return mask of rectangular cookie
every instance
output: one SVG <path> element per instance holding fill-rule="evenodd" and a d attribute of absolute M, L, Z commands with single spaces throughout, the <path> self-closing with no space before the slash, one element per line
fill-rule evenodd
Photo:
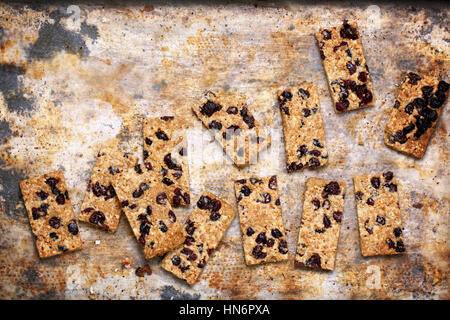
<path fill-rule="evenodd" d="M 185 206 L 190 204 L 189 171 L 187 157 L 187 141 L 185 137 L 185 131 L 186 127 L 184 119 L 177 117 L 166 116 L 162 117 L 145 119 L 143 126 L 144 146 L 144 162 L 151 165 L 158 176 L 170 201 L 173 206 Z"/>
<path fill-rule="evenodd" d="M 106 230 L 113 232 L 117 229 L 122 211 L 121 206 L 111 182 L 114 175 L 120 172 L 125 168 L 134 166 L 137 162 L 137 159 L 129 154 L 118 150 L 115 145 L 108 145 L 101 150 L 97 155 L 97 159 L 96 164 L 92 171 L 90 179 L 88 182 L 85 196 L 80 211 L 79 220 L 86 222 Z"/>
<path fill-rule="evenodd" d="M 386 145 L 396 150 L 420 159 L 425 153 L 439 117 L 442 111 L 448 92 L 449 84 L 431 75 L 419 75 L 410 71 L 402 82 L 399 93 L 392 109 L 390 118 L 386 126 L 384 140 Z"/>
<path fill-rule="evenodd" d="M 349 23 L 345 20 L 341 26 L 326 29 L 322 28 L 315 35 L 319 48 L 320 54 L 327 79 L 334 106 L 337 113 L 340 113 L 373 105 L 375 101 L 373 95 L 373 87 L 368 67 L 364 56 L 362 44 L 356 23 Z"/>
<path fill-rule="evenodd" d="M 201 100 L 200 103 L 192 108 L 195 114 L 202 122 L 206 128 L 210 129 L 221 146 L 237 167 L 243 167 L 256 159 L 259 152 L 271 145 L 271 138 L 264 133 L 262 126 L 256 121 L 247 105 L 245 96 L 237 95 L 228 95 L 208 91 Z"/>
<path fill-rule="evenodd" d="M 278 99 L 283 125 L 284 141 L 286 153 L 287 171 L 292 172 L 307 167 L 316 167 L 326 165 L 328 156 L 326 145 L 324 127 L 320 110 L 318 90 L 314 84 L 307 84 L 300 87 L 293 87 L 278 91 Z"/>
<path fill-rule="evenodd" d="M 396 180 L 392 171 L 388 171 L 382 174 L 363 175 L 354 177 L 354 184 L 359 228 L 361 247 L 361 252 L 363 256 L 388 255 L 398 254 L 405 251 L 402 235 L 403 226 L 400 211 Z"/>
<path fill-rule="evenodd" d="M 334 270 L 335 266 L 335 259 L 343 213 L 344 202 L 346 186 L 343 182 L 332 181 L 316 178 L 309 178 L 306 182 L 306 187 L 304 196 L 303 211 L 301 220 L 296 253 L 294 262 L 296 266 L 301 266 L 329 270 Z"/>
<path fill-rule="evenodd" d="M 275 176 L 260 178 L 253 176 L 248 179 L 243 179 L 235 181 L 235 191 L 237 200 L 240 223 L 242 235 L 245 259 L 247 265 L 253 265 L 268 262 L 274 262 L 288 259 L 288 250 L 285 230 L 283 222 L 280 201 L 277 189 L 277 177 Z"/>
<path fill-rule="evenodd" d="M 161 255 L 174 248 L 184 241 L 183 232 L 166 194 L 163 190 L 157 175 L 151 170 L 144 166 L 138 164 L 133 168 L 126 168 L 121 172 L 117 173 L 112 180 L 113 185 L 126 216 L 135 235 L 139 243 L 143 248 L 145 258 L 148 259 Z"/>
<path fill-rule="evenodd" d="M 61 170 L 57 170 L 43 175 L 43 176 L 21 181 L 20 186 L 39 256 L 45 258 L 58 255 L 64 252 L 76 250 L 82 248 L 82 241 L 80 236 L 77 222 L 71 204 L 68 191 L 65 182 L 64 176 Z"/>
<path fill-rule="evenodd" d="M 184 226 L 184 243 L 166 255 L 162 262 L 162 268 L 185 280 L 190 284 L 194 284 L 197 280 L 206 264 L 210 256 L 219 244 L 235 215 L 235 211 L 232 206 L 209 192 L 205 191 L 198 201 L 195 208 L 191 213 Z"/>

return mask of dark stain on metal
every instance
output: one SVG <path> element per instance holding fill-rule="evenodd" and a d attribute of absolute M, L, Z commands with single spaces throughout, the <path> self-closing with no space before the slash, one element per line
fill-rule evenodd
<path fill-rule="evenodd" d="M 85 35 L 86 35 L 90 38 L 95 41 L 98 37 L 99 35 L 98 31 L 98 27 L 94 25 L 90 25 L 85 21 L 83 21 L 80 26 L 80 32 Z"/>
<path fill-rule="evenodd" d="M 24 75 L 26 71 L 24 67 L 11 64 L 0 64 L 0 89 L 7 104 L 9 111 L 25 111 L 33 109 L 33 100 L 25 97 L 22 87 L 22 84 L 19 80 L 19 76 Z"/>
<path fill-rule="evenodd" d="M 30 284 L 34 284 L 33 285 L 40 281 L 40 276 L 38 271 L 37 270 L 32 268 L 27 268 L 29 269 L 24 270 L 22 274 L 22 275 L 26 281 Z"/>
<path fill-rule="evenodd" d="M 160 295 L 161 299 L 164 300 L 196 300 L 200 299 L 200 294 L 195 294 L 183 293 L 179 291 L 172 286 L 165 286 L 162 288 L 162 292 Z"/>
<path fill-rule="evenodd" d="M 24 179 L 24 177 L 22 173 L 14 169 L 5 169 L 1 168 L 6 165 L 0 160 L 0 180 L 2 183 L 3 187 L 0 191 L 0 198 L 4 200 L 4 213 L 9 217 L 19 221 L 20 217 L 17 214 L 18 210 L 15 209 L 16 205 L 22 202 L 21 192 L 19 186 L 20 181 Z M 21 216 L 25 216 L 25 209 L 20 209 Z"/>
<path fill-rule="evenodd" d="M 12 133 L 10 129 L 9 124 L 6 120 L 2 120 L 1 122 L 0 120 L 0 140 L 2 140 L 12 135 Z"/>
<path fill-rule="evenodd" d="M 28 58 L 46 59 L 51 58 L 58 52 L 63 51 L 74 54 L 78 54 L 81 56 L 88 56 L 90 52 L 86 45 L 82 34 L 73 32 L 65 29 L 60 22 L 63 17 L 69 16 L 61 10 L 55 10 L 49 16 L 54 19 L 54 23 L 45 22 L 39 30 L 38 34 L 38 38 L 28 49 Z"/>

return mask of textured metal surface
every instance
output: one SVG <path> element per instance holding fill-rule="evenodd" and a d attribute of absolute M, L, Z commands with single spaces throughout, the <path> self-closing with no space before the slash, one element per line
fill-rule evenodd
<path fill-rule="evenodd" d="M 388 149 L 383 142 L 383 132 L 400 80 L 407 69 L 418 71 L 436 69 L 445 77 L 448 71 L 449 34 L 448 23 L 449 7 L 444 4 L 402 5 L 362 3 L 325 3 L 314 5 L 285 2 L 279 4 L 268 2 L 211 6 L 206 3 L 134 3 L 127 6 L 68 2 L 54 6 L 28 6 L 12 3 L 0 3 L 0 40 L 1 44 L 0 101 L 0 298 L 43 299 L 111 298 L 130 299 L 266 298 L 297 299 L 344 298 L 448 299 L 449 215 L 448 103 L 438 124 L 425 157 L 418 161 Z M 233 222 L 218 250 L 206 266 L 198 284 L 191 287 L 159 268 L 160 258 L 150 260 L 153 275 L 140 278 L 133 271 L 146 262 L 126 220 L 123 216 L 117 232 L 112 235 L 82 223 L 81 232 L 85 247 L 82 251 L 44 260 L 38 259 L 19 189 L 19 180 L 57 169 L 64 171 L 74 208 L 78 212 L 96 152 L 102 143 L 118 135 L 123 144 L 141 154 L 141 120 L 146 116 L 168 114 L 183 115 L 190 127 L 188 135 L 192 198 L 196 199 L 205 188 L 235 204 L 232 180 L 248 174 L 278 174 L 284 221 L 287 227 L 290 256 L 289 262 L 252 267 L 245 267 L 237 217 Z M 281 147 L 265 153 L 259 162 L 241 170 L 220 160 L 224 157 L 218 144 L 206 134 L 205 147 L 199 147 L 204 130 L 189 108 L 204 90 L 212 88 L 247 94 L 256 117 L 268 128 L 281 129 L 281 120 L 276 104 L 275 90 L 305 80 L 318 84 L 330 159 L 326 167 L 287 175 L 281 133 L 272 137 L 275 146 Z M 339 115 L 334 112 L 313 34 L 321 26 L 338 24 L 345 18 L 358 21 L 377 101 L 374 107 Z M 293 258 L 300 220 L 305 179 L 312 176 L 338 179 L 347 182 L 347 194 L 335 270 L 328 272 L 293 268 Z M 364 258 L 360 255 L 352 176 L 386 170 L 397 172 L 407 254 L 401 256 Z M 191 209 L 176 209 L 184 218 Z"/>

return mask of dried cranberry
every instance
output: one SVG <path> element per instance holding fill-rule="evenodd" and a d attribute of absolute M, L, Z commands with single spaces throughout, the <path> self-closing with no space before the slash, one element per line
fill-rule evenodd
<path fill-rule="evenodd" d="M 121 205 L 123 206 L 121 207 L 127 207 L 129 205 L 129 201 L 125 200 L 126 201 L 122 201 Z"/>
<path fill-rule="evenodd" d="M 310 95 L 309 91 L 301 88 L 298 91 L 298 95 L 304 98 L 305 99 L 309 98 L 310 96 Z"/>
<path fill-rule="evenodd" d="M 249 196 L 252 191 L 251 190 L 248 186 L 244 185 L 241 189 L 240 192 L 246 196 Z"/>
<path fill-rule="evenodd" d="M 398 109 L 400 106 L 400 102 L 397 100 L 396 100 L 393 106 L 393 108 Z"/>
<path fill-rule="evenodd" d="M 376 221 L 377 223 L 381 225 L 385 225 L 386 221 L 386 218 L 383 216 L 378 216 L 377 214 Z"/>
<path fill-rule="evenodd" d="M 249 129 L 251 129 L 255 127 L 255 120 L 253 116 L 248 113 L 248 109 L 247 107 L 243 107 L 240 112 L 240 114 L 243 119 L 244 123 L 246 123 Z"/>
<path fill-rule="evenodd" d="M 340 192 L 341 191 L 338 182 L 334 181 L 332 181 L 325 186 L 322 195 L 325 199 L 326 197 L 327 199 L 328 195 L 338 195 Z"/>
<path fill-rule="evenodd" d="M 184 243 L 186 245 L 191 245 L 194 241 L 195 243 L 195 239 L 191 236 L 186 236 Z"/>
<path fill-rule="evenodd" d="M 216 112 L 220 111 L 222 108 L 222 106 L 218 104 L 211 101 L 207 101 L 201 108 L 200 112 L 204 115 L 208 117 L 210 117 Z"/>
<path fill-rule="evenodd" d="M 348 70 L 351 76 L 352 75 L 356 72 L 356 66 L 350 62 L 349 61 L 346 65 L 346 67 Z"/>
<path fill-rule="evenodd" d="M 449 87 L 449 84 L 442 80 L 443 81 L 439 81 L 438 86 L 438 90 L 441 91 L 445 92 L 448 91 Z"/>
<path fill-rule="evenodd" d="M 42 201 L 47 199 L 48 195 L 48 193 L 42 190 L 38 192 L 36 192 L 36 194 L 40 199 Z"/>
<path fill-rule="evenodd" d="M 146 169 L 150 171 L 151 170 L 153 170 L 153 168 L 150 162 L 144 162 L 144 165 Z"/>
<path fill-rule="evenodd" d="M 61 226 L 61 222 L 60 218 L 56 217 L 53 217 L 49 219 L 49 225 L 55 229 L 57 229 Z"/>
<path fill-rule="evenodd" d="M 277 239 L 283 236 L 282 232 L 278 229 L 276 228 L 271 230 L 271 235 L 275 238 Z"/>
<path fill-rule="evenodd" d="M 143 234 L 148 235 L 150 231 L 150 226 L 145 222 L 141 222 L 140 227 L 140 233 Z"/>
<path fill-rule="evenodd" d="M 142 214 L 139 214 L 137 220 L 144 223 L 149 223 L 149 222 L 146 215 Z"/>
<path fill-rule="evenodd" d="M 378 189 L 380 186 L 380 179 L 377 177 L 372 177 L 370 181 L 371 181 L 371 185 L 376 189 Z"/>
<path fill-rule="evenodd" d="M 314 268 L 321 268 L 321 258 L 319 254 L 315 253 L 311 255 L 310 258 L 307 259 L 305 263 L 306 265 Z"/>
<path fill-rule="evenodd" d="M 336 222 L 341 223 L 343 214 L 341 211 L 336 211 L 333 213 L 333 217 Z"/>
<path fill-rule="evenodd" d="M 315 211 L 319 209 L 320 207 L 320 200 L 316 199 L 314 199 L 311 201 L 313 205 L 313 210 Z"/>
<path fill-rule="evenodd" d="M 373 206 L 374 205 L 374 201 L 372 197 L 368 198 L 366 202 L 368 205 Z"/>
<path fill-rule="evenodd" d="M 221 130 L 222 128 L 222 124 L 219 122 L 215 120 L 214 120 L 210 122 L 209 127 L 211 129 Z"/>
<path fill-rule="evenodd" d="M 261 245 L 257 245 L 253 248 L 252 253 L 252 254 L 255 258 L 260 259 L 264 259 L 267 255 L 267 253 L 263 252 L 263 246 Z"/>
<path fill-rule="evenodd" d="M 313 157 L 311 157 L 308 162 L 309 166 L 312 167 L 316 167 L 320 166 L 320 162 L 317 158 Z"/>
<path fill-rule="evenodd" d="M 162 230 L 160 231 L 164 233 L 168 231 L 168 227 L 166 225 L 163 221 L 159 221 L 159 229 Z"/>
<path fill-rule="evenodd" d="M 443 101 L 436 97 L 432 97 L 429 104 L 431 108 L 437 109 L 441 107 L 443 103 Z"/>
<path fill-rule="evenodd" d="M 248 227 L 246 231 L 246 235 L 249 236 L 253 235 L 255 232 L 253 228 L 252 227 Z"/>
<path fill-rule="evenodd" d="M 105 197 L 105 201 L 113 198 L 117 195 L 116 194 L 114 187 L 110 184 L 107 188 Z"/>
<path fill-rule="evenodd" d="M 228 106 L 227 113 L 230 114 L 237 114 L 238 112 L 238 108 L 234 106 L 230 106 L 229 108 Z"/>
<path fill-rule="evenodd" d="M 171 258 L 171 260 L 173 265 L 178 266 L 180 264 L 181 260 L 179 256 L 175 255 Z"/>
<path fill-rule="evenodd" d="M 394 229 L 393 232 L 395 236 L 396 237 L 400 237 L 402 235 L 402 231 L 401 228 L 398 227 Z"/>
<path fill-rule="evenodd" d="M 370 90 L 368 90 L 366 84 L 362 84 L 364 85 L 358 85 L 356 88 L 356 94 L 361 101 L 359 105 L 362 106 L 367 104 L 372 101 L 373 97 L 373 96 Z"/>
<path fill-rule="evenodd" d="M 68 225 L 68 231 L 73 235 L 77 235 L 79 232 L 78 226 L 75 220 L 71 220 Z"/>
<path fill-rule="evenodd" d="M 262 195 L 261 193 L 262 199 L 263 200 L 259 200 L 257 201 L 265 204 L 272 202 L 271 201 L 271 195 L 268 193 L 263 193 Z"/>
<path fill-rule="evenodd" d="M 94 211 L 89 218 L 89 222 L 93 224 L 102 225 L 104 224 L 105 219 L 106 219 L 104 214 L 100 211 Z"/>
<path fill-rule="evenodd" d="M 54 232 L 52 232 L 49 234 L 50 238 L 54 239 L 58 239 L 59 238 L 57 234 Z"/>
<path fill-rule="evenodd" d="M 388 188 L 390 192 L 396 192 L 397 190 L 397 185 L 393 183 L 386 183 L 382 185 Z"/>
<path fill-rule="evenodd" d="M 141 188 L 136 189 L 135 192 L 134 190 L 132 194 L 133 198 L 138 198 L 142 196 L 144 192 Z"/>
<path fill-rule="evenodd" d="M 324 147 L 322 143 L 317 139 L 313 139 L 313 143 L 316 147 L 321 148 L 323 148 Z"/>
<path fill-rule="evenodd" d="M 166 177 L 165 176 L 162 180 L 162 181 L 165 185 L 169 186 L 175 183 Z"/>
<path fill-rule="evenodd" d="M 212 211 L 210 215 L 210 220 L 212 221 L 216 221 L 220 219 L 221 215 L 222 214 L 220 214 L 216 211 Z"/>
<path fill-rule="evenodd" d="M 175 223 L 177 219 L 176 216 L 172 210 L 169 210 L 168 212 L 168 216 L 170 220 L 174 223 Z"/>
<path fill-rule="evenodd" d="M 388 247 L 393 249 L 394 247 L 395 249 L 395 244 L 391 239 L 387 239 L 387 241 Z"/>
<path fill-rule="evenodd" d="M 386 181 L 389 181 L 393 179 L 393 174 L 394 176 L 393 172 L 389 171 L 388 171 L 382 174 Z"/>
<path fill-rule="evenodd" d="M 395 251 L 400 253 L 401 252 L 405 252 L 405 249 L 404 244 L 402 240 L 399 240 L 399 242 L 398 240 L 395 248 Z"/>
<path fill-rule="evenodd" d="M 303 164 L 301 163 L 297 163 L 294 162 L 290 163 L 287 167 L 287 171 L 290 172 L 291 172 L 302 169 L 303 168 Z"/>
<path fill-rule="evenodd" d="M 418 81 L 422 80 L 421 79 L 421 77 L 415 73 L 411 72 L 409 74 L 408 72 L 409 83 L 412 85 L 416 85 Z"/>
<path fill-rule="evenodd" d="M 355 198 L 360 201 L 360 199 L 361 201 L 363 197 L 363 193 L 361 191 L 357 191 L 355 194 Z"/>
<path fill-rule="evenodd" d="M 347 110 L 349 106 L 349 101 L 347 99 L 343 99 L 341 98 L 336 104 L 335 106 L 337 111 L 341 112 Z"/>
<path fill-rule="evenodd" d="M 154 134 L 156 135 L 158 139 L 166 141 L 170 140 L 169 139 L 169 138 L 165 132 L 164 133 L 161 129 L 157 129 L 159 130 Z"/>
<path fill-rule="evenodd" d="M 156 202 L 161 205 L 166 205 L 167 203 L 167 195 L 163 192 L 159 193 L 156 197 Z"/>
<path fill-rule="evenodd" d="M 394 140 L 399 143 L 402 144 L 406 143 L 408 139 L 405 135 L 402 130 L 400 130 L 396 132 L 394 136 Z"/>
<path fill-rule="evenodd" d="M 330 31 L 326 29 L 325 28 L 322 32 L 323 38 L 324 40 L 328 40 L 331 39 L 332 35 Z"/>
<path fill-rule="evenodd" d="M 32 210 L 32 214 L 33 220 L 36 220 L 40 218 L 41 216 L 39 212 L 40 212 L 39 208 L 37 208 L 33 207 Z"/>
<path fill-rule="evenodd" d="M 150 146 L 151 144 L 152 146 L 152 140 L 147 137 L 145 139 L 145 143 Z"/>
<path fill-rule="evenodd" d="M 60 179 L 51 177 L 46 179 L 45 183 L 51 187 L 55 187 L 59 182 L 59 180 Z"/>
<path fill-rule="evenodd" d="M 146 240 L 146 234 L 141 234 L 139 238 L 138 237 L 138 242 L 142 245 L 140 246 L 145 246 Z"/>
<path fill-rule="evenodd" d="M 186 224 L 185 230 L 189 235 L 193 235 L 193 234 L 196 229 L 195 225 L 194 227 L 194 222 L 193 222 L 189 219 L 188 219 L 185 224 Z"/>
<path fill-rule="evenodd" d="M 285 240 L 281 240 L 278 246 L 278 249 L 281 254 L 287 254 L 288 252 L 287 246 L 287 242 Z"/>
<path fill-rule="evenodd" d="M 64 205 L 65 203 L 65 196 L 61 193 L 59 194 L 58 194 L 56 198 L 56 202 L 60 205 Z"/>
<path fill-rule="evenodd" d="M 365 72 L 359 72 L 358 76 L 358 80 L 360 80 L 362 82 L 366 82 L 367 80 L 367 73 Z M 356 70 L 356 67 L 355 68 Z"/>
<path fill-rule="evenodd" d="M 265 232 L 262 232 L 258 234 L 255 240 L 256 243 L 261 244 L 265 244 L 266 242 L 266 236 Z"/>
<path fill-rule="evenodd" d="M 135 209 L 137 206 L 137 204 L 132 204 L 130 205 L 129 206 L 130 209 Z"/>
<path fill-rule="evenodd" d="M 277 178 L 276 176 L 272 176 L 269 180 L 268 185 L 269 188 L 273 190 L 276 190 L 277 188 Z"/>
<path fill-rule="evenodd" d="M 202 195 L 197 202 L 197 207 L 203 210 L 209 210 L 211 207 L 211 201 L 212 199 L 208 196 L 204 196 Z"/>
<path fill-rule="evenodd" d="M 57 247 L 59 250 L 64 252 L 68 250 L 66 246 L 64 245 L 58 245 Z"/>
<path fill-rule="evenodd" d="M 134 169 L 136 173 L 141 174 L 143 173 L 142 169 L 140 165 L 141 164 L 138 164 L 134 166 Z"/>
<path fill-rule="evenodd" d="M 325 228 L 330 228 L 331 226 L 331 222 L 328 216 L 329 215 L 324 214 L 323 219 L 323 223 Z"/>
<path fill-rule="evenodd" d="M 311 110 L 307 108 L 303 108 L 302 111 L 304 117 L 309 117 L 311 114 Z"/>
<path fill-rule="evenodd" d="M 273 247 L 275 243 L 275 240 L 271 238 L 269 238 L 266 243 L 266 246 L 269 247 Z"/>
<path fill-rule="evenodd" d="M 171 157 L 171 153 L 169 153 L 164 156 L 164 162 L 170 170 L 171 169 L 182 171 L 181 166 L 179 166 L 176 160 Z"/>
<path fill-rule="evenodd" d="M 344 38 L 355 40 L 358 39 L 358 34 L 356 28 L 352 27 L 347 21 L 344 21 L 342 28 L 340 30 L 340 35 L 343 39 Z"/>

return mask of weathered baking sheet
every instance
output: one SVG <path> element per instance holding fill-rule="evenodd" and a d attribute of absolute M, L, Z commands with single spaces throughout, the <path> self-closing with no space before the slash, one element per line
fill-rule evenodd
<path fill-rule="evenodd" d="M 31 6 L 8 2 L 0 4 L 1 70 L 0 75 L 0 298 L 41 299 L 199 299 L 265 299 L 351 299 L 355 298 L 408 299 L 449 299 L 448 284 L 450 195 L 448 145 L 449 110 L 444 110 L 424 159 L 416 160 L 389 149 L 383 144 L 383 131 L 401 79 L 405 71 L 438 69 L 448 82 L 449 50 L 449 5 L 436 3 L 404 4 L 347 2 L 310 4 L 294 2 L 242 4 L 174 3 L 115 3 L 64 2 L 49 6 Z M 234 220 L 218 250 L 207 265 L 197 284 L 191 287 L 159 267 L 160 258 L 150 260 L 153 275 L 139 278 L 134 270 L 146 262 L 125 218 L 121 218 L 118 230 L 114 235 L 82 224 L 80 228 L 85 248 L 81 251 L 45 260 L 38 259 L 19 188 L 19 180 L 57 169 L 63 169 L 77 215 L 97 151 L 104 142 L 118 135 L 123 145 L 141 154 L 141 122 L 144 117 L 169 113 L 184 117 L 188 124 L 190 179 L 193 200 L 206 188 L 234 204 L 233 180 L 251 174 L 278 175 L 284 220 L 287 228 L 290 259 L 285 263 L 248 267 L 244 263 L 238 219 Z M 313 34 L 320 27 L 340 24 L 345 17 L 358 22 L 374 85 L 376 106 L 339 115 L 334 112 Z M 246 94 L 257 119 L 272 131 L 273 148 L 264 153 L 258 163 L 240 170 L 226 160 L 221 149 L 189 109 L 206 89 L 218 89 Z M 328 272 L 293 268 L 293 257 L 300 222 L 303 192 L 307 177 L 331 178 L 345 181 L 348 187 L 335 270 Z M 352 176 L 390 169 L 398 176 L 407 254 L 399 256 L 363 258 L 360 253 Z M 327 167 L 287 175 L 279 114 L 275 95 L 276 89 L 306 80 L 318 85 L 330 158 Z M 184 218 L 191 209 L 176 209 Z"/>

